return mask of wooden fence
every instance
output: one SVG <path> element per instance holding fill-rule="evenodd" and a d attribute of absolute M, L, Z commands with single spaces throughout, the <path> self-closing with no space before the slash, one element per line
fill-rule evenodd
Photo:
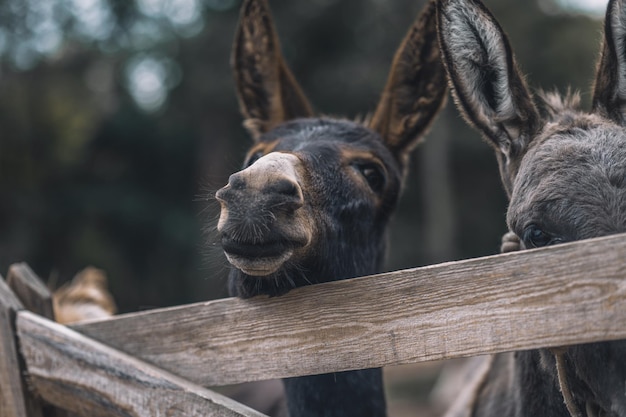
<path fill-rule="evenodd" d="M 12 266 L 6 284 L 0 278 L 0 417 L 42 416 L 42 404 L 50 404 L 86 416 L 262 416 L 254 411 L 205 388 L 235 383 L 471 356 L 482 354 L 621 339 L 626 339 L 626 234 L 529 251 L 466 260 L 301 288 L 279 298 L 227 299 L 116 316 L 107 320 L 82 323 L 66 327 L 50 321 L 49 293 L 24 264 Z"/>

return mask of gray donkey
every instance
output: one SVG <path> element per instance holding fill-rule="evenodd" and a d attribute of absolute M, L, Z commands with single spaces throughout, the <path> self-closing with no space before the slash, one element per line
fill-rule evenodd
<path fill-rule="evenodd" d="M 622 232 L 626 232 L 626 59 L 626 0 L 611 0 L 606 14 L 604 43 L 597 71 L 591 113 L 579 109 L 579 95 L 569 93 L 564 97 L 551 93 L 540 93 L 538 99 L 541 105 L 537 107 L 515 62 L 507 37 L 493 16 L 479 0 L 439 0 L 438 5 L 438 31 L 444 62 L 458 107 L 466 119 L 495 148 L 503 183 L 510 200 L 507 218 L 509 228 L 520 240 L 521 248 L 534 248 Z M 494 355 L 487 360 L 470 399 L 452 412 L 467 416 L 538 416 L 589 417 L 626 416 L 626 340 Z"/>

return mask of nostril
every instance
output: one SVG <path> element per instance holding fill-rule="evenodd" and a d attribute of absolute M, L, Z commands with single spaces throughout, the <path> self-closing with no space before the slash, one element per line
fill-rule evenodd
<path fill-rule="evenodd" d="M 216 200 L 217 200 L 221 203 L 224 203 L 231 198 L 232 194 L 232 188 L 230 184 L 230 183 L 216 191 L 214 196 Z"/>
<path fill-rule="evenodd" d="M 244 178 L 239 174 L 241 173 L 234 173 L 236 174 L 232 174 L 229 178 L 228 184 L 232 189 L 236 190 L 240 190 L 244 188 L 245 188 L 246 184 Z"/>
<path fill-rule="evenodd" d="M 285 179 L 280 180 L 276 181 L 269 185 L 266 190 L 268 193 L 272 193 L 279 194 L 292 197 L 299 197 L 300 193 L 298 184 L 292 181 Z"/>
<path fill-rule="evenodd" d="M 215 193 L 214 197 L 219 201 L 223 201 L 223 196 L 225 191 L 224 189 L 225 187 L 220 189 Z"/>
<path fill-rule="evenodd" d="M 279 179 L 267 185 L 264 191 L 269 197 L 270 195 L 271 206 L 275 208 L 290 211 L 294 211 L 303 206 L 304 201 L 300 187 L 296 182 L 288 179 Z"/>

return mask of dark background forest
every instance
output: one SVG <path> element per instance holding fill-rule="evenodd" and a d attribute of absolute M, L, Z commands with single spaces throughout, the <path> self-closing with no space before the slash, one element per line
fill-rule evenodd
<path fill-rule="evenodd" d="M 229 63 L 230 48 L 238 14 L 238 0 L 2 0 L 0 8 L 0 272 L 16 261 L 27 261 L 40 276 L 59 285 L 89 264 L 105 269 L 121 312 L 225 297 L 226 263 L 211 233 L 218 211 L 211 194 L 225 183 L 229 174 L 237 170 L 250 140 L 241 125 Z M 387 268 L 396 269 L 496 253 L 505 227 L 505 200 L 492 151 L 461 119 L 450 102 L 414 158 L 401 205 L 394 219 Z M 289 64 L 319 112 L 354 117 L 373 111 L 396 47 L 424 2 L 401 0 L 278 0 L 270 2 Z M 519 62 L 534 87 L 564 90 L 568 84 L 580 88 L 587 102 L 601 31 L 601 20 L 578 14 L 551 1 L 493 0 L 487 2 L 509 34 Z"/>
<path fill-rule="evenodd" d="M 57 287 L 89 264 L 104 269 L 121 313 L 225 297 L 227 266 L 213 233 L 219 209 L 212 196 L 240 166 L 250 140 L 241 124 L 229 63 L 230 48 L 237 20 L 239 0 L 0 0 L 0 274 L 13 262 L 26 261 L 37 274 Z M 391 231 L 387 269 L 392 270 L 497 253 L 505 225 L 506 200 L 492 151 L 463 121 L 450 101 L 425 142 L 413 155 L 407 185 Z M 271 5 L 287 60 L 318 112 L 354 118 L 374 110 L 394 52 L 424 0 L 271 0 Z M 566 0 L 485 0 L 510 36 L 518 61 L 534 88 L 565 90 L 569 84 L 581 90 L 585 104 L 589 102 L 590 87 L 601 35 L 601 15 L 589 15 L 568 6 Z"/>
<path fill-rule="evenodd" d="M 212 195 L 240 165 L 249 140 L 241 124 L 228 61 L 240 3 L 233 0 L 2 0 L 0 8 L 0 272 L 16 261 L 27 261 L 40 276 L 60 284 L 89 264 L 105 269 L 121 312 L 192 302 L 224 296 L 227 267 L 211 233 L 218 211 Z M 505 227 L 505 200 L 491 149 L 464 124 L 450 100 L 445 111 L 437 121 L 425 144 L 414 155 L 405 193 L 392 225 L 388 270 L 496 253 Z M 319 112 L 355 117 L 373 110 L 385 80 L 389 64 L 396 47 L 424 2 L 415 0 L 276 0 L 271 3 L 287 60 Z M 552 0 L 493 0 L 487 2 L 510 35 L 518 60 L 534 87 L 565 89 L 568 84 L 580 88 L 586 101 L 601 34 L 601 20 L 575 13 Z"/>

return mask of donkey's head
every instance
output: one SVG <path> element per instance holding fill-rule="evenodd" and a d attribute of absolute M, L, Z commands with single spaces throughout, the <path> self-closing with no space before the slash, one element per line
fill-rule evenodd
<path fill-rule="evenodd" d="M 579 110 L 579 96 L 569 93 L 564 99 L 555 94 L 540 94 L 541 106 L 536 107 L 522 75 L 518 69 L 506 36 L 495 19 L 479 0 L 440 0 L 438 7 L 439 36 L 444 63 L 450 79 L 457 105 L 469 123 L 479 130 L 496 151 L 502 180 L 510 199 L 507 221 L 511 230 L 519 237 L 527 249 L 626 231 L 626 74 L 626 8 L 624 0 L 610 0 L 606 17 L 604 44 L 596 78 L 592 109 L 589 113 Z M 625 377 L 626 369 L 623 359 L 626 354 L 626 341 L 598 344 L 568 348 L 570 372 L 576 401 L 599 412 L 594 415 L 626 415 Z"/>
<path fill-rule="evenodd" d="M 496 151 L 504 186 L 510 198 L 508 225 L 519 237 L 526 248 L 543 246 L 626 231 L 626 77 L 626 11 L 623 1 L 611 0 L 607 14 L 604 47 L 597 73 L 592 112 L 580 111 L 578 95 L 569 93 L 564 98 L 552 93 L 539 93 L 541 107 L 536 107 L 522 75 L 516 65 L 507 37 L 489 11 L 477 0 L 442 0 L 439 5 L 440 38 L 444 61 L 458 106 L 469 123 L 479 130 Z"/>
<path fill-rule="evenodd" d="M 224 252 L 233 267 L 229 281 L 231 294 L 245 297 L 263 293 L 276 295 L 300 285 L 378 272 L 384 253 L 384 236 L 389 217 L 397 202 L 409 153 L 424 134 L 445 100 L 446 82 L 438 51 L 434 3 L 417 19 L 396 54 L 387 84 L 374 115 L 365 123 L 314 116 L 312 109 L 282 57 L 278 38 L 265 0 L 246 0 L 243 4 L 233 52 L 233 64 L 240 105 L 248 129 L 255 142 L 246 156 L 243 170 L 232 175 L 227 185 L 217 192 L 216 197 L 222 205 L 218 227 Z"/>

